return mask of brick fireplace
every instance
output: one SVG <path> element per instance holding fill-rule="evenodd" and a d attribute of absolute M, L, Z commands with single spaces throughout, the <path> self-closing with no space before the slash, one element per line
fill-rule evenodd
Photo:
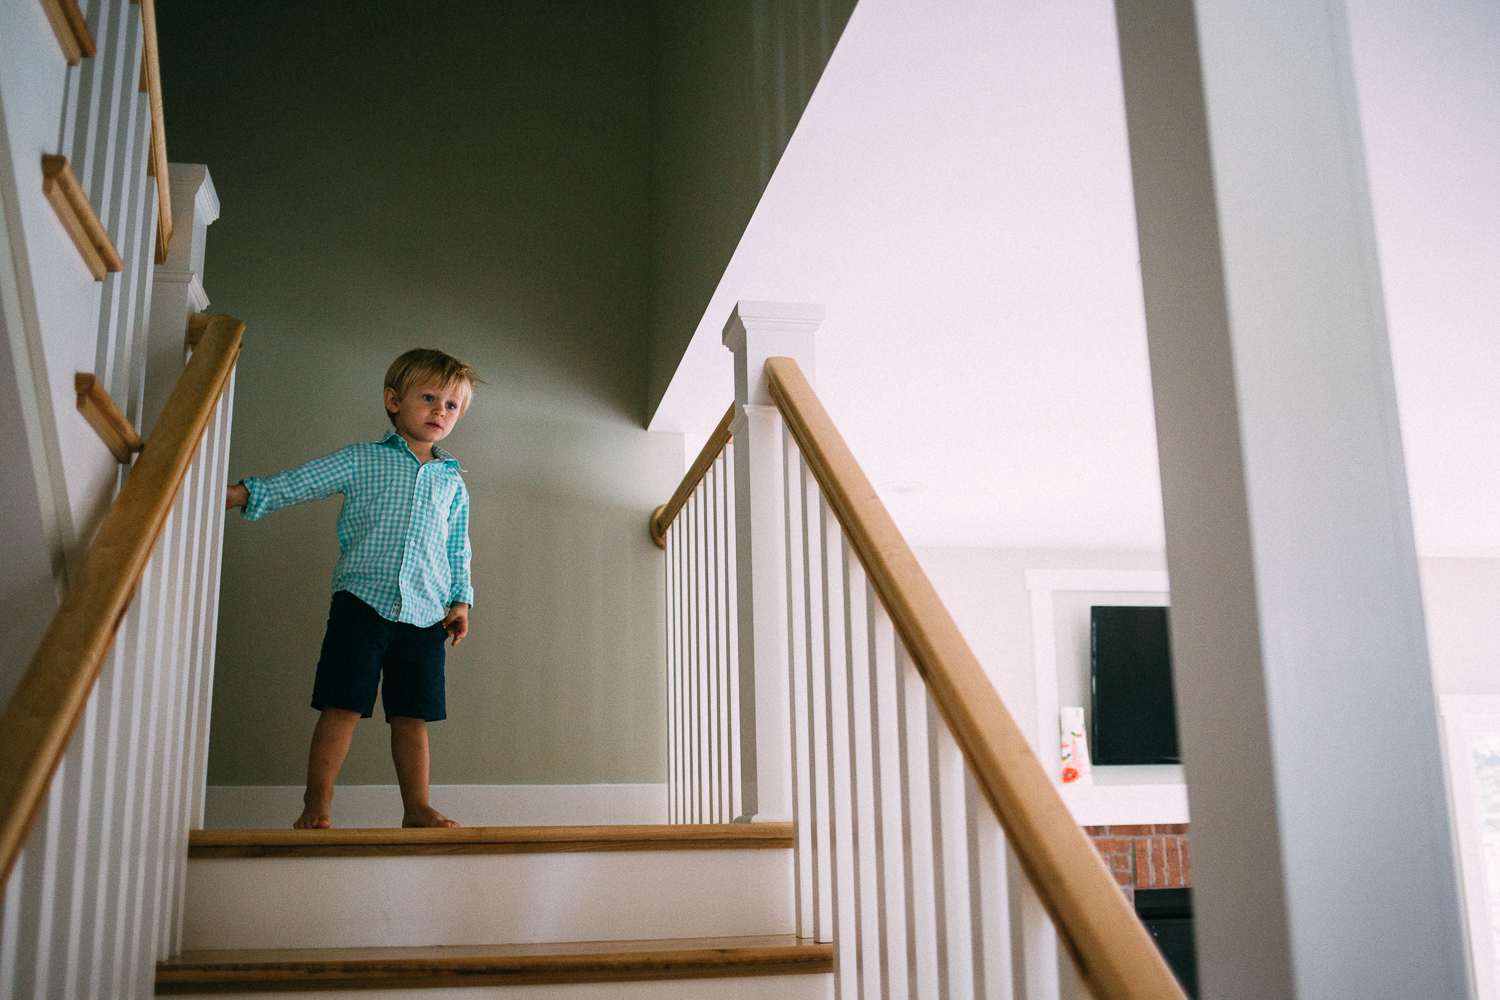
<path fill-rule="evenodd" d="M 1192 885 L 1188 830 L 1187 824 L 1159 824 L 1155 825 L 1132 825 L 1088 826 L 1084 829 L 1120 886 L 1133 898 L 1135 889 L 1185 888 Z"/>

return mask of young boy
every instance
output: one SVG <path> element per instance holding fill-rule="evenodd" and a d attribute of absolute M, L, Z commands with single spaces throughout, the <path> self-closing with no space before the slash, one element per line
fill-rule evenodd
<path fill-rule="evenodd" d="M 385 409 L 393 427 L 380 442 L 355 444 L 293 470 L 263 479 L 250 478 L 227 488 L 226 507 L 243 507 L 244 518 L 255 521 L 269 511 L 339 493 L 345 496 L 337 527 L 341 553 L 334 575 L 332 604 L 315 679 L 312 707 L 321 712 L 312 740 L 303 812 L 293 825 L 297 829 L 328 828 L 335 778 L 346 756 L 357 720 L 371 717 L 378 684 L 391 734 L 392 752 L 403 801 L 405 827 L 457 827 L 428 802 L 429 750 L 426 722 L 445 719 L 443 641 L 450 636 L 455 647 L 468 633 L 468 612 L 472 602 L 467 492 L 456 459 L 434 445 L 445 438 L 464 414 L 479 380 L 470 366 L 443 352 L 418 348 L 401 355 L 385 373 Z"/>

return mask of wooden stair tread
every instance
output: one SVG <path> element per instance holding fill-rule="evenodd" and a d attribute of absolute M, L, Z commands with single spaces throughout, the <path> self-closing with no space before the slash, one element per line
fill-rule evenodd
<path fill-rule="evenodd" d="M 435 829 L 367 828 L 316 830 L 268 829 L 230 830 L 194 830 L 189 833 L 189 857 L 197 859 L 230 858 L 390 856 L 622 851 L 770 849 L 791 849 L 793 836 L 791 823 L 740 823 L 734 824 L 492 827 L 474 827 Z"/>
<path fill-rule="evenodd" d="M 794 935 L 626 941 L 369 948 L 239 950 L 185 952 L 157 965 L 156 993 L 185 994 L 217 991 L 370 989 L 645 980 L 824 973 L 833 971 L 833 945 L 797 939 Z"/>

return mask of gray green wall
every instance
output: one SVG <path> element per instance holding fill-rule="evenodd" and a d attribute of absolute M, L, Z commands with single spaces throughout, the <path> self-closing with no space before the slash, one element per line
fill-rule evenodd
<path fill-rule="evenodd" d="M 853 6 L 851 0 L 743 0 L 707 5 L 668 0 L 345 5 L 323 1 L 292 5 L 180 5 L 159 14 L 169 152 L 173 161 L 208 163 L 224 210 L 209 234 L 205 281 L 213 306 L 248 323 L 237 388 L 230 478 L 271 473 L 385 431 L 379 390 L 386 365 L 409 346 L 438 346 L 473 363 L 487 382 L 447 444 L 468 471 L 476 596 L 471 635 L 448 659 L 449 721 L 431 727 L 435 784 L 649 782 L 665 780 L 663 558 L 644 532 L 647 514 L 669 496 L 684 468 L 680 437 L 643 431 Z M 315 714 L 308 705 L 336 554 L 337 497 L 227 527 L 208 780 L 213 785 L 300 784 Z M 384 724 L 361 724 L 341 782 L 392 783 Z"/>
<path fill-rule="evenodd" d="M 855 0 L 654 0 L 651 6 L 651 95 L 652 107 L 649 354 L 645 407 L 649 417 L 661 400 L 855 5 Z"/>
<path fill-rule="evenodd" d="M 248 322 L 239 373 L 230 476 L 271 473 L 385 431 L 380 382 L 391 359 L 409 346 L 439 346 L 473 363 L 488 382 L 447 443 L 469 472 L 476 595 L 471 637 L 448 656 L 449 721 L 432 726 L 433 780 L 440 783 L 644 782 L 664 780 L 662 557 L 644 532 L 647 514 L 669 495 L 682 471 L 681 440 L 640 429 L 647 296 L 648 140 L 647 14 L 641 0 L 564 5 L 532 0 L 494 5 L 343 4 L 180 6 L 160 12 L 169 147 L 173 160 L 209 163 L 224 209 L 209 235 L 205 281 L 214 305 Z M 209 777 L 211 784 L 300 784 L 314 715 L 308 704 L 336 553 L 337 497 L 248 523 L 232 516 L 226 534 Z M 341 781 L 393 783 L 380 715 L 360 727 Z"/>

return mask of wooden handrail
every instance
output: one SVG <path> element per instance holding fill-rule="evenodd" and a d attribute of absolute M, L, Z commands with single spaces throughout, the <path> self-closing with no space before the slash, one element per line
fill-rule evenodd
<path fill-rule="evenodd" d="M 75 373 L 75 390 L 77 398 L 77 407 L 119 462 L 129 463 L 134 453 L 141 451 L 144 443 L 134 428 L 93 373 Z"/>
<path fill-rule="evenodd" d="M 212 317 L 205 335 L 178 380 L 125 485 L 104 520 L 0 721 L 0 885 L 8 878 L 75 729 L 171 509 L 239 356 L 244 323 L 223 315 Z"/>
<path fill-rule="evenodd" d="M 123 271 L 123 260 L 110 239 L 106 228 L 95 211 L 66 157 L 45 153 L 42 157 L 43 191 L 96 281 L 103 280 L 107 273 Z"/>
<path fill-rule="evenodd" d="M 164 130 L 164 117 L 154 0 L 132 0 L 140 5 L 143 24 L 143 38 L 142 71 L 146 81 L 151 119 L 150 147 L 148 153 L 148 174 L 155 177 L 158 196 L 158 215 L 156 264 L 165 263 L 174 228 L 173 224 L 169 172 Z"/>
<path fill-rule="evenodd" d="M 735 414 L 735 407 L 732 403 L 698 455 L 669 501 L 655 509 L 651 516 L 649 524 L 650 535 L 659 548 L 665 549 L 665 535 L 668 528 L 719 454 L 731 438 L 730 428 Z"/>
<path fill-rule="evenodd" d="M 96 53 L 96 44 L 77 0 L 40 0 L 68 65 L 77 65 L 85 57 L 92 58 Z"/>
<path fill-rule="evenodd" d="M 1071 814 L 868 480 L 793 358 L 769 357 L 766 362 L 770 394 L 834 512 L 912 660 L 998 818 L 1017 857 L 1075 961 L 1080 974 L 1096 997 L 1120 1000 L 1185 1000 L 1182 990 L 1091 844 Z"/>

